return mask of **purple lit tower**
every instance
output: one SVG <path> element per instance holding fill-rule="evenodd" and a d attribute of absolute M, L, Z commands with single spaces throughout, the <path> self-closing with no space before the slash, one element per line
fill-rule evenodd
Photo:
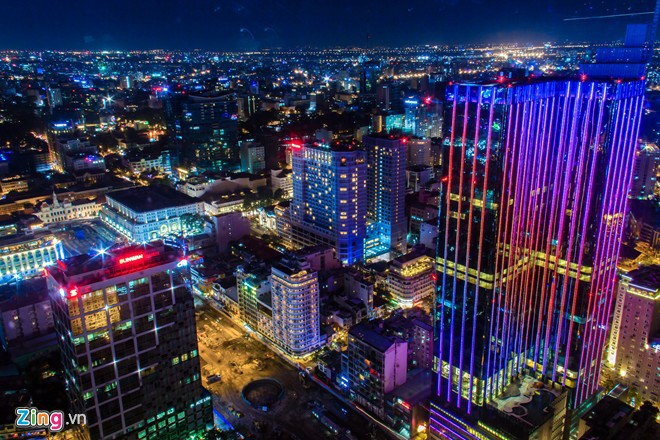
<path fill-rule="evenodd" d="M 598 79 L 583 75 L 574 79 L 503 78 L 488 84 L 455 84 L 447 87 L 445 120 L 451 125 L 443 147 L 443 170 L 437 259 L 436 346 L 437 390 L 431 409 L 429 432 L 432 438 L 472 439 L 483 438 L 559 438 L 573 432 L 575 420 L 593 403 L 598 387 L 603 351 L 613 304 L 616 267 L 643 105 L 644 77 Z"/>

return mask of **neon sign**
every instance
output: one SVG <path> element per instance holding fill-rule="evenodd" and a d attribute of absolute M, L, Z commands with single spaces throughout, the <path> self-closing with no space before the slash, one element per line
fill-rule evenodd
<path fill-rule="evenodd" d="M 144 259 L 144 254 L 138 254 L 123 258 L 122 257 L 119 261 L 119 264 L 124 264 L 140 260 Z"/>

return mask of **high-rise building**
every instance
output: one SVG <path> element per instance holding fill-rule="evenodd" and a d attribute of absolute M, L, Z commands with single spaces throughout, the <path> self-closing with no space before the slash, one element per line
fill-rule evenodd
<path fill-rule="evenodd" d="M 291 206 L 291 233 L 293 243 L 301 247 L 318 244 L 326 244 L 334 247 L 338 259 L 347 265 L 363 259 L 366 233 L 367 192 L 366 188 L 367 172 L 366 152 L 358 150 L 352 145 L 335 143 L 331 145 L 321 144 L 309 144 L 292 148 L 293 182 L 293 200 Z"/>
<path fill-rule="evenodd" d="M 168 125 L 174 136 L 173 142 L 177 151 L 178 162 L 195 168 L 199 171 L 236 171 L 240 166 L 240 160 L 237 142 L 238 124 L 238 106 L 235 93 L 203 93 L 205 94 L 173 97 L 167 103 Z"/>
<path fill-rule="evenodd" d="M 630 197 L 634 198 L 645 199 L 654 197 L 657 191 L 660 191 L 658 187 L 658 176 L 660 172 L 660 147 L 654 144 L 646 143 L 638 150 L 636 159 L 632 184 L 630 191 Z"/>
<path fill-rule="evenodd" d="M 239 266 L 236 271 L 236 282 L 240 319 L 254 330 L 258 329 L 258 299 L 259 297 L 270 293 L 270 284 L 269 271 L 262 265 L 251 264 Z"/>
<path fill-rule="evenodd" d="M 64 367 L 68 395 L 72 413 L 86 414 L 90 439 L 131 439 L 160 438 L 179 439 L 206 432 L 213 422 L 210 397 L 201 385 L 193 299 L 190 286 L 187 260 L 175 249 L 157 242 L 146 245 L 117 247 L 97 255 L 82 255 L 58 261 L 57 265 L 47 270 L 47 278 Z"/>
<path fill-rule="evenodd" d="M 406 174 L 406 138 L 400 136 L 372 134 L 363 138 L 363 142 L 367 152 L 368 162 L 367 189 L 367 216 L 370 223 L 368 235 L 378 239 L 370 253 L 376 255 L 380 253 L 392 251 L 396 254 L 406 253 L 406 245 L 407 223 L 405 213 Z"/>
<path fill-rule="evenodd" d="M 660 402 L 660 266 L 654 265 L 636 269 L 620 276 L 619 285 L 610 337 L 607 362 L 617 375 L 617 381 L 626 385 L 637 392 L 641 402 L 645 401 Z"/>
<path fill-rule="evenodd" d="M 644 80 L 598 80 L 583 76 L 579 79 L 502 80 L 485 84 L 455 84 L 446 90 L 447 120 L 452 122 L 444 144 L 437 266 L 439 274 L 436 306 L 437 362 L 437 396 L 432 407 L 430 431 L 436 437 L 475 439 L 489 429 L 504 437 L 525 438 L 545 432 L 562 435 L 564 412 L 568 411 L 567 433 L 575 428 L 576 418 L 588 408 L 599 385 L 602 358 L 613 302 L 616 267 L 643 104 Z M 545 399 L 542 406 L 555 408 L 540 414 L 531 403 L 524 412 L 512 408 L 523 403 L 512 395 L 514 387 L 523 400 Z M 500 420 L 512 415 L 528 423 L 513 424 Z M 532 386 L 545 391 L 531 392 Z"/>
<path fill-rule="evenodd" d="M 370 323 L 361 323 L 352 327 L 349 331 L 347 351 L 342 355 L 342 367 L 343 383 L 351 393 L 351 397 L 358 403 L 381 417 L 385 415 L 385 395 L 406 382 L 408 361 L 408 343 L 400 338 L 382 331 L 383 329 Z"/>
<path fill-rule="evenodd" d="M 273 337 L 282 350 L 289 355 L 297 357 L 306 356 L 321 347 L 320 326 L 320 314 L 318 273 L 312 270 L 309 264 L 304 259 L 288 258 L 273 266 L 271 274 L 272 314 Z"/>
<path fill-rule="evenodd" d="M 431 145 L 431 140 L 427 138 L 426 139 L 420 138 L 409 138 L 407 144 L 407 163 L 408 167 L 421 166 L 428 167 L 433 165 Z"/>
<path fill-rule="evenodd" d="M 250 173 L 255 174 L 264 169 L 265 167 L 265 151 L 264 146 L 255 142 L 245 141 L 240 144 L 240 150 L 241 170 Z"/>

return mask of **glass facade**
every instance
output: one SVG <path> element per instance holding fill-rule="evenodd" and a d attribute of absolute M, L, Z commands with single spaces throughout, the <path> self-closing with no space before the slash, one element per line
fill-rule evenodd
<path fill-rule="evenodd" d="M 84 282 L 100 274 L 95 270 L 77 272 L 80 267 L 70 259 L 50 270 L 48 279 L 57 331 L 59 335 L 65 374 L 72 412 L 86 414 L 90 438 L 180 439 L 196 433 L 203 433 L 212 422 L 210 398 L 201 385 L 193 301 L 189 286 L 187 265 L 165 258 L 161 262 L 158 253 L 147 261 L 147 256 L 136 259 L 137 263 L 122 263 L 119 257 L 105 259 L 101 270 L 106 276 L 104 280 L 88 284 Z M 122 264 L 131 264 L 133 269 L 113 277 L 112 271 Z M 160 249 L 163 257 L 175 255 L 176 251 Z M 64 271 L 61 264 L 70 265 Z"/>
<path fill-rule="evenodd" d="M 469 412 L 494 400 L 514 378 L 526 373 L 573 390 L 569 406 L 576 407 L 589 398 L 598 387 L 602 355 L 612 304 L 615 271 L 642 108 L 644 82 L 548 80 L 521 84 L 454 84 L 447 89 L 446 121 L 451 121 L 449 136 L 444 140 L 442 186 L 437 264 L 439 274 L 436 307 L 436 367 L 438 372 L 437 393 L 440 402 Z"/>

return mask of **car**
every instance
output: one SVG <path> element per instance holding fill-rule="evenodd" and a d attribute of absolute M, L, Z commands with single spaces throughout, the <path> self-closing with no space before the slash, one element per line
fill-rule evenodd
<path fill-rule="evenodd" d="M 207 377 L 207 382 L 210 384 L 217 382 L 221 380 L 221 376 L 217 374 L 215 374 Z"/>

